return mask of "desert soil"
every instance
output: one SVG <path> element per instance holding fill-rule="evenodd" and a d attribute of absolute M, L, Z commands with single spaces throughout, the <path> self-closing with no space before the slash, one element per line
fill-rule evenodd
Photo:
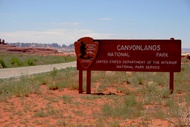
<path fill-rule="evenodd" d="M 115 119 L 102 119 L 102 120 L 98 118 L 99 112 L 101 112 L 101 107 L 107 103 L 111 103 L 109 97 L 119 96 L 123 96 L 122 94 L 118 93 L 114 95 L 96 95 L 78 94 L 78 90 L 72 90 L 64 89 L 60 91 L 58 90 L 53 91 L 48 89 L 45 85 L 41 85 L 41 94 L 31 94 L 27 97 L 13 97 L 5 101 L 0 101 L 0 126 L 5 127 L 36 127 L 34 126 L 43 127 L 48 127 L 71 126 L 76 127 L 80 126 L 81 127 L 86 126 L 90 127 L 109 126 L 109 124 L 107 125 L 103 125 L 104 121 L 106 123 L 113 123 L 113 125 L 111 124 L 110 125 L 115 126 L 119 124 L 120 127 L 133 126 L 139 126 L 143 122 L 142 118 L 121 120 L 119 119 L 113 120 Z M 167 127 L 172 125 L 168 120 L 153 119 L 147 123 L 151 126 L 158 127 Z M 119 121 L 118 124 L 114 124 L 115 121 Z M 114 88 L 109 91 L 115 92 Z"/>

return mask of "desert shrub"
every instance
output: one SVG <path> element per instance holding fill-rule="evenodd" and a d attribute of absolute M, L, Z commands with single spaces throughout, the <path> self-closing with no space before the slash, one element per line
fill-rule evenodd
<path fill-rule="evenodd" d="M 53 83 L 48 85 L 48 89 L 53 90 L 57 90 L 58 88 L 58 83 Z"/>
<path fill-rule="evenodd" d="M 129 119 L 141 116 L 141 112 L 143 108 L 143 106 L 141 102 L 137 102 L 135 98 L 135 96 L 124 96 L 123 100 L 121 102 L 117 102 L 113 103 L 116 105 L 108 104 L 106 104 L 102 106 L 101 110 L 104 116 L 116 118 L 114 117 L 118 117 L 129 118 Z"/>
<path fill-rule="evenodd" d="M 34 66 L 35 65 L 35 61 L 37 60 L 31 59 L 27 59 L 26 61 L 27 65 L 32 66 Z"/>
<path fill-rule="evenodd" d="M 188 60 L 187 57 L 185 57 L 181 59 L 182 63 L 186 63 L 186 64 L 190 62 L 189 58 Z"/>
<path fill-rule="evenodd" d="M 58 70 L 55 68 L 50 72 L 39 75 L 37 80 L 39 80 L 40 84 L 47 85 L 50 90 L 53 90 L 66 88 L 74 90 L 78 89 L 78 77 L 77 73 L 76 68 L 70 68 L 59 70 Z"/>
<path fill-rule="evenodd" d="M 61 99 L 63 103 L 64 104 L 72 102 L 72 97 L 66 95 L 62 95 L 64 96 L 61 96 Z"/>
<path fill-rule="evenodd" d="M 6 65 L 4 60 L 2 59 L 4 58 L 0 58 L 0 64 L 3 68 L 7 68 L 7 65 Z"/>
<path fill-rule="evenodd" d="M 21 66 L 23 65 L 22 61 L 18 58 L 16 57 L 12 57 L 10 60 L 10 62 L 12 65 Z"/>
<path fill-rule="evenodd" d="M 37 82 L 34 78 L 30 78 L 28 77 L 24 76 L 19 79 L 17 79 L 17 80 L 13 78 L 5 81 L 2 83 L 1 84 L 0 96 L 5 96 L 10 97 L 14 95 L 18 97 L 25 96 L 30 96 L 28 95 L 32 93 L 36 93 L 36 94 L 40 93 L 40 88 L 39 90 L 40 84 L 39 86 L 38 80 Z"/>
<path fill-rule="evenodd" d="M 54 69 L 50 72 L 50 76 L 53 78 L 57 75 L 58 71 L 56 68 L 52 68 Z"/>
<path fill-rule="evenodd" d="M 186 102 L 189 107 L 190 107 L 190 92 L 186 94 L 185 99 Z"/>

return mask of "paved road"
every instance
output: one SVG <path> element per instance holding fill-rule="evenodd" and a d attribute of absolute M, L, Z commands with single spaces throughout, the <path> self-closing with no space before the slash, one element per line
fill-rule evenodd
<path fill-rule="evenodd" d="M 0 79 L 6 78 L 17 77 L 25 75 L 28 75 L 42 73 L 51 71 L 55 68 L 59 70 L 60 69 L 64 69 L 68 67 L 76 67 L 76 62 L 70 62 L 68 63 L 55 64 L 47 65 L 40 65 L 36 66 L 24 67 L 14 68 L 0 69 Z"/>

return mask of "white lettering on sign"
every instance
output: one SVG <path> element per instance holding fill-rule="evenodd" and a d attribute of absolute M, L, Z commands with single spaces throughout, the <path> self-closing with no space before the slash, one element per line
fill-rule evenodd
<path fill-rule="evenodd" d="M 156 55 L 156 57 L 169 57 L 168 54 L 169 53 L 161 53 L 157 52 Z"/>
<path fill-rule="evenodd" d="M 109 63 L 117 64 L 121 64 L 121 60 L 109 60 Z"/>
<path fill-rule="evenodd" d="M 160 64 L 160 61 L 153 61 L 153 64 Z"/>
<path fill-rule="evenodd" d="M 108 60 L 96 60 L 96 63 L 102 63 L 107 64 L 108 62 Z"/>
<path fill-rule="evenodd" d="M 93 44 L 87 44 L 88 50 L 96 50 L 95 47 L 97 45 Z"/>
<path fill-rule="evenodd" d="M 122 57 L 130 57 L 128 53 L 124 52 L 125 53 L 119 52 L 114 52 L 115 56 Z"/>
<path fill-rule="evenodd" d="M 146 61 L 142 61 L 138 60 L 140 61 L 132 60 L 123 60 L 122 63 L 125 64 L 145 64 Z"/>
<path fill-rule="evenodd" d="M 130 57 L 129 53 L 123 52 L 109 52 L 108 51 L 107 56 L 112 57 L 116 57 L 114 56 L 119 57 Z"/>
<path fill-rule="evenodd" d="M 108 52 L 107 56 L 111 56 L 109 57 L 115 56 L 113 52 Z"/>
<path fill-rule="evenodd" d="M 136 65 L 135 68 L 140 69 L 144 69 L 144 66 L 140 65 Z"/>
<path fill-rule="evenodd" d="M 128 68 L 129 69 L 133 69 L 133 66 L 123 65 L 121 65 L 121 67 L 127 69 Z"/>
<path fill-rule="evenodd" d="M 161 50 L 161 46 L 159 45 L 117 45 L 117 49 L 118 51 L 123 50 L 128 50 L 131 51 L 129 50 L 138 51 L 160 51 Z"/>
<path fill-rule="evenodd" d="M 116 65 L 116 68 L 120 69 L 124 68 L 122 69 L 133 69 L 134 67 L 133 66 L 123 65 Z"/>
<path fill-rule="evenodd" d="M 172 65 L 177 64 L 177 61 L 161 61 L 161 64 L 171 64 Z"/>
<path fill-rule="evenodd" d="M 146 69 L 160 69 L 160 66 L 146 66 Z"/>

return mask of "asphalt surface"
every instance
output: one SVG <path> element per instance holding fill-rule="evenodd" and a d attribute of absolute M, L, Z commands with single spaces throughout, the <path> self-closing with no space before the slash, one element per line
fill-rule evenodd
<path fill-rule="evenodd" d="M 29 75 L 42 73 L 52 71 L 54 68 L 58 70 L 63 69 L 70 67 L 76 67 L 76 60 L 75 62 L 63 63 L 59 64 L 43 65 L 34 66 L 24 67 L 12 68 L 0 69 L 0 79 L 15 77 L 21 77 L 19 76 Z"/>

